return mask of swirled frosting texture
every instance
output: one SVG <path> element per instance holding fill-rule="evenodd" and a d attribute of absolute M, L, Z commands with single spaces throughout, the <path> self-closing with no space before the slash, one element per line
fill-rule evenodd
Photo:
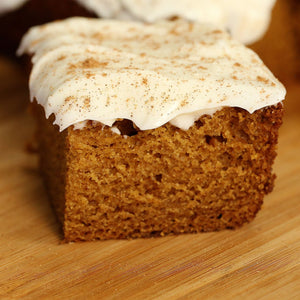
<path fill-rule="evenodd" d="M 75 0 L 86 9 L 95 13 L 100 17 L 137 20 L 149 22 L 154 22 L 176 16 L 182 18 L 192 21 L 205 22 L 214 24 L 228 29 L 234 38 L 246 44 L 252 43 L 261 38 L 265 32 L 269 24 L 272 9 L 276 0 L 176 0 Z M 29 0 L 0 0 L 0 14 L 18 8 Z"/>
<path fill-rule="evenodd" d="M 283 100 L 285 96 L 285 89 L 265 66 L 256 54 L 231 38 L 226 32 L 209 25 L 193 24 L 181 21 L 175 22 L 164 22 L 153 25 L 121 21 L 72 18 L 67 20 L 32 28 L 24 38 L 18 51 L 20 55 L 26 53 L 32 56 L 33 69 L 30 78 L 30 88 L 31 100 L 35 99 L 44 107 L 47 117 L 54 112 L 56 118 L 54 123 L 59 125 L 61 130 L 85 120 L 97 121 L 111 127 L 118 118 L 130 119 L 142 130 L 156 128 L 168 122 L 183 129 L 189 128 L 197 118 L 206 113 L 211 113 L 225 106 L 240 107 L 252 112 L 263 107 L 275 104 Z"/>

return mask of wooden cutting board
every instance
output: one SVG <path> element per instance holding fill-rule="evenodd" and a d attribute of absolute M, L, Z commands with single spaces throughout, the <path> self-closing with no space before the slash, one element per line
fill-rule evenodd
<path fill-rule="evenodd" d="M 33 123 L 26 111 L 28 96 L 26 76 L 12 63 L 0 58 L 0 257 L 0 299 L 191 299 L 300 299 L 300 89 L 296 83 L 289 85 L 290 94 L 286 103 L 287 112 L 280 134 L 279 155 L 274 168 L 278 176 L 275 189 L 265 200 L 263 208 L 254 221 L 238 230 L 190 235 L 172 236 L 160 238 L 65 244 L 61 243 L 62 235 L 48 202 L 37 168 L 37 157 L 25 151 L 25 146 L 33 134 Z"/>

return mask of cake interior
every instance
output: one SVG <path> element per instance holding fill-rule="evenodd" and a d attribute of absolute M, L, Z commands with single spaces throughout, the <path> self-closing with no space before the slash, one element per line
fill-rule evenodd
<path fill-rule="evenodd" d="M 154 130 L 139 131 L 130 120 L 119 120 L 115 124 L 122 134 L 113 133 L 110 127 L 89 123 L 84 129 L 74 130 L 72 126 L 60 133 L 56 125 L 52 125 L 54 117 L 46 121 L 42 108 L 35 104 L 35 110 L 38 121 L 38 136 L 40 151 L 40 165 L 50 197 L 58 217 L 62 224 L 66 241 L 162 236 L 166 234 L 172 234 L 219 230 L 227 228 L 236 228 L 253 219 L 263 203 L 263 196 L 272 191 L 275 177 L 272 171 L 272 165 L 274 161 L 279 128 L 281 124 L 283 109 L 281 104 L 261 109 L 252 114 L 240 108 L 224 108 L 216 112 L 213 116 L 204 115 L 186 132 L 168 123 Z"/>

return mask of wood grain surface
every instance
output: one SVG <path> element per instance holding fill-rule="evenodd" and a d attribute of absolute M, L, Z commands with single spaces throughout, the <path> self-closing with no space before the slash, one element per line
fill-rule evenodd
<path fill-rule="evenodd" d="M 174 236 L 160 238 L 63 244 L 60 230 L 46 196 L 37 168 L 37 156 L 24 151 L 33 133 L 33 123 L 26 110 L 28 99 L 26 78 L 15 64 L 0 57 L 0 262 L 0 299 L 255 299 L 300 299 L 300 102 L 300 85 L 292 83 L 288 86 L 289 94 L 286 103 L 286 116 L 280 133 L 279 154 L 274 167 L 278 176 L 275 189 L 265 200 L 263 208 L 253 222 L 238 230 L 214 233 Z"/>

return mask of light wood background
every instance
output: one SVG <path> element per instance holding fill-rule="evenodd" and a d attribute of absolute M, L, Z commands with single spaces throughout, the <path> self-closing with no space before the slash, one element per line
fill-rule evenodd
<path fill-rule="evenodd" d="M 254 221 L 238 230 L 192 235 L 171 236 L 162 238 L 64 244 L 60 243 L 62 236 L 46 196 L 37 168 L 37 157 L 25 151 L 25 146 L 32 136 L 33 130 L 33 123 L 26 111 L 28 100 L 27 83 L 24 75 L 14 64 L 0 57 L 0 256 L 0 299 L 210 299 L 300 299 L 300 102 L 300 85 L 293 83 L 288 86 L 290 92 L 286 104 L 287 111 L 281 133 L 278 158 L 275 167 L 278 176 L 275 189 L 265 200 L 263 208 Z"/>

